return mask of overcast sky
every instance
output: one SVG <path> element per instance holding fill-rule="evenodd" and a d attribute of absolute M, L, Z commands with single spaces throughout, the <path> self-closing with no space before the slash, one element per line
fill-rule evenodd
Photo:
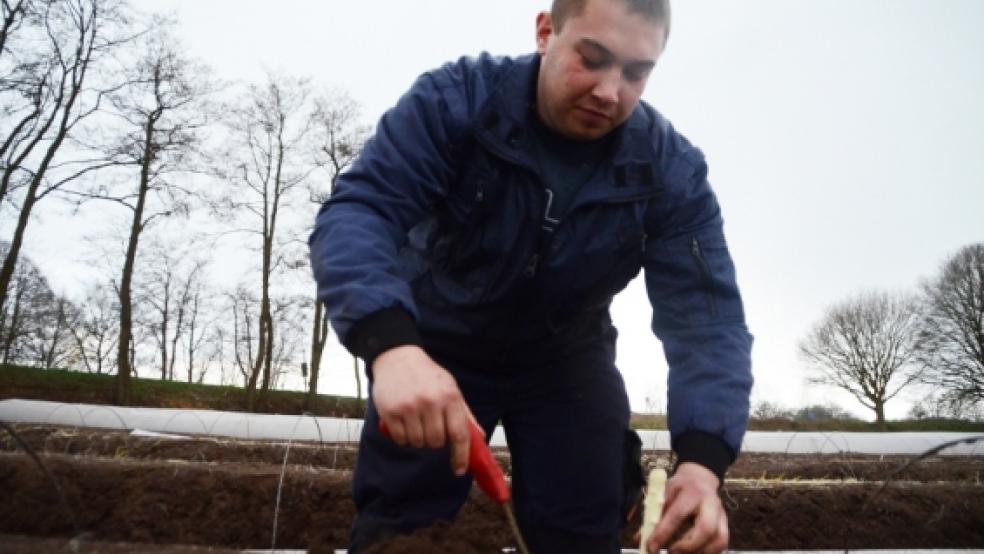
<path fill-rule="evenodd" d="M 707 154 L 710 177 L 723 207 L 728 239 L 736 262 L 750 329 L 756 338 L 753 360 L 756 383 L 753 397 L 792 406 L 831 401 L 868 418 L 868 413 L 847 395 L 805 384 L 806 369 L 796 355 L 796 344 L 830 305 L 865 290 L 914 290 L 920 279 L 933 275 L 944 258 L 965 244 L 984 241 L 984 2 L 979 0 L 676 0 L 671 39 L 644 96 Z M 179 21 L 179 36 L 190 53 L 211 65 L 217 75 L 229 80 L 260 81 L 267 70 L 312 77 L 317 84 L 344 88 L 361 103 L 366 123 L 374 123 L 420 73 L 460 56 L 486 51 L 507 56 L 527 53 L 534 48 L 534 19 L 549 1 L 363 0 L 356 2 L 301 0 L 139 0 L 134 4 L 147 11 L 174 11 Z M 635 411 L 646 408 L 646 396 L 664 404 L 666 369 L 659 346 L 648 330 L 651 311 L 638 279 L 617 299 L 613 311 L 621 336 L 619 358 Z M 77 274 L 65 269 L 78 261 L 62 231 L 69 222 L 50 215 L 38 224 L 47 230 L 28 241 L 29 253 L 57 286 L 71 288 Z M 353 393 L 351 362 L 335 343 L 327 360 L 324 392 Z M 904 416 L 907 402 L 889 402 L 888 417 Z"/>

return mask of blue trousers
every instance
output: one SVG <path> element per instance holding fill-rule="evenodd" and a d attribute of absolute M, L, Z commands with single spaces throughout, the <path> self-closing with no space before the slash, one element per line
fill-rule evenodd
<path fill-rule="evenodd" d="M 497 421 L 503 424 L 512 458 L 512 488 L 515 511 L 525 540 L 534 554 L 599 554 L 619 552 L 618 537 L 624 493 L 625 438 L 630 410 L 623 379 L 615 367 L 614 335 L 590 340 L 546 364 L 512 371 L 430 354 L 453 374 L 473 414 L 490 437 Z M 453 520 L 466 499 L 472 482 L 471 476 L 455 477 L 450 467 L 449 449 L 401 447 L 379 433 L 379 416 L 370 400 L 363 429 L 353 485 L 357 511 L 349 551 L 354 554 L 377 541 L 433 524 L 437 519 Z"/>

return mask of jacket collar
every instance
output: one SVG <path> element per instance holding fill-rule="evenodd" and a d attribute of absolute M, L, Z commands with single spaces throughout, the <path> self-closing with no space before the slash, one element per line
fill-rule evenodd
<path fill-rule="evenodd" d="M 533 144 L 532 118 L 537 117 L 535 106 L 535 91 L 540 62 L 539 54 L 531 54 L 512 59 L 500 80 L 493 88 L 488 99 L 479 110 L 475 125 L 475 136 L 484 145 L 497 154 L 534 172 L 538 173 Z M 655 123 L 653 116 L 639 102 L 627 121 L 614 130 L 613 155 L 605 165 L 605 180 L 614 187 L 637 193 L 660 186 L 656 160 L 653 127 Z"/>

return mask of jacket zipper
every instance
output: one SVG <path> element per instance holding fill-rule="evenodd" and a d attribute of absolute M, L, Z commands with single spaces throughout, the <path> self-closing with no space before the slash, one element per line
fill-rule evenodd
<path fill-rule="evenodd" d="M 704 256 L 698 239 L 695 236 L 692 240 L 691 251 L 698 264 L 703 280 L 709 310 L 712 317 L 717 315 L 717 309 L 715 297 L 713 291 L 713 282 L 709 266 Z"/>
<path fill-rule="evenodd" d="M 525 271 L 526 276 L 531 279 L 535 277 L 540 258 L 540 254 L 535 252 L 528 262 Z"/>

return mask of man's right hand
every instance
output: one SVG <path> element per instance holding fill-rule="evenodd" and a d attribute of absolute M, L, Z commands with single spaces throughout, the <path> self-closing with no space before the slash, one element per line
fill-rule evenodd
<path fill-rule="evenodd" d="M 453 376 L 435 362 L 419 346 L 405 345 L 390 349 L 377 356 L 372 365 L 373 381 L 372 398 L 380 418 L 387 425 L 390 436 L 397 444 L 418 447 L 442 448 L 450 442 L 452 470 L 460 477 L 467 471 L 469 456 L 469 423 L 474 419 Z"/>

